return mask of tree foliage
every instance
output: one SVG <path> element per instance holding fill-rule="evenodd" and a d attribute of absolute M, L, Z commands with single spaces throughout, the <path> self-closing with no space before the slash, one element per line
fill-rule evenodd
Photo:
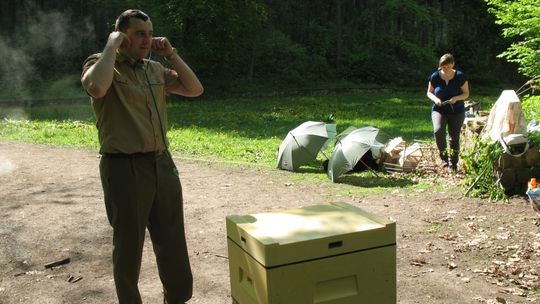
<path fill-rule="evenodd" d="M 540 0 L 485 0 L 490 5 L 489 12 L 495 15 L 497 19 L 496 23 L 504 27 L 502 33 L 504 37 L 511 38 L 513 42 L 507 50 L 500 54 L 501 57 L 505 58 L 511 62 L 515 62 L 519 64 L 519 71 L 530 78 L 540 74 Z"/>
<path fill-rule="evenodd" d="M 385 85 L 400 84 L 423 88 L 427 77 L 436 67 L 439 56 L 449 51 L 456 56 L 458 67 L 468 75 L 471 83 L 496 85 L 501 82 L 507 83 L 515 79 L 514 67 L 497 58 L 508 46 L 501 37 L 492 15 L 488 13 L 485 0 L 448 0 L 442 1 L 420 0 L 320 0 L 306 1 L 284 0 L 128 0 L 28 1 L 7 0 L 0 2 L 0 54 L 6 54 L 3 58 L 11 58 L 12 65 L 0 67 L 0 80 L 4 82 L 12 78 L 12 71 L 17 71 L 20 87 L 33 80 L 54 79 L 79 73 L 82 62 L 89 54 L 101 51 L 117 16 L 126 9 L 137 7 L 148 13 L 152 19 L 155 35 L 168 36 L 205 85 L 206 91 L 241 90 L 250 86 L 276 88 L 315 86 L 319 83 L 381 83 Z M 531 47 L 531 42 L 523 43 L 518 48 Z M 533 59 L 515 57 L 524 62 Z"/>

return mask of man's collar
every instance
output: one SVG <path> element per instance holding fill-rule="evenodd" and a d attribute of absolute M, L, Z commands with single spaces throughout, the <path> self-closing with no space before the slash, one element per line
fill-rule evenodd
<path fill-rule="evenodd" d="M 144 63 L 143 59 L 140 59 L 136 60 L 127 56 L 123 54 L 118 50 L 117 49 L 116 56 L 116 60 L 120 63 L 126 62 L 128 64 L 133 67 L 139 66 L 140 65 Z"/>

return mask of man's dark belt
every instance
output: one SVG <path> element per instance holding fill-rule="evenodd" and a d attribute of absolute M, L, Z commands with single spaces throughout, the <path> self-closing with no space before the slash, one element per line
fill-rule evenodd
<path fill-rule="evenodd" d="M 105 158 L 110 158 L 114 159 L 119 158 L 146 158 L 157 157 L 163 155 L 165 151 L 153 151 L 149 152 L 140 152 L 127 154 L 125 153 L 102 153 L 102 157 Z"/>

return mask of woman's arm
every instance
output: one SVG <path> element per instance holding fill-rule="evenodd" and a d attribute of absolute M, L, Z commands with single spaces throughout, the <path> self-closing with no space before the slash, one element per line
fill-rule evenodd
<path fill-rule="evenodd" d="M 434 88 L 431 83 L 432 82 L 428 82 L 427 97 L 431 100 L 438 106 L 442 106 L 442 102 L 434 93 Z"/>
<path fill-rule="evenodd" d="M 459 95 L 455 96 L 450 99 L 450 103 L 453 104 L 460 100 L 464 100 L 469 97 L 469 88 L 468 81 L 464 81 L 466 82 L 461 86 L 461 91 L 463 92 Z"/>

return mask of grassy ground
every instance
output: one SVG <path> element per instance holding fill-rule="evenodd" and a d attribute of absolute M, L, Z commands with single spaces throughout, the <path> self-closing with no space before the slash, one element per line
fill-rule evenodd
<path fill-rule="evenodd" d="M 277 97 L 267 98 L 203 98 L 174 100 L 169 103 L 168 112 L 170 129 L 168 135 L 173 153 L 183 157 L 221 161 L 252 163 L 274 166 L 277 148 L 289 131 L 307 120 L 323 121 L 333 114 L 339 132 L 350 126 L 374 126 L 378 128 L 390 138 L 401 136 L 407 141 L 418 140 L 431 140 L 432 136 L 430 113 L 430 105 L 423 93 L 375 93 L 335 94 L 316 96 Z M 24 107 L 0 107 L 0 138 L 55 145 L 84 147 L 94 149 L 98 148 L 95 120 L 90 104 L 75 104 L 73 105 L 51 105 Z M 487 96 L 474 99 L 484 103 L 493 102 L 496 98 Z M 326 157 L 320 154 L 321 160 Z"/>
<path fill-rule="evenodd" d="M 402 92 L 398 93 L 356 93 L 309 96 L 259 98 L 203 98 L 174 100 L 169 103 L 168 109 L 169 129 L 168 136 L 173 154 L 177 157 L 269 167 L 275 167 L 278 147 L 289 131 L 304 122 L 310 120 L 323 121 L 333 114 L 339 133 L 350 126 L 375 126 L 389 138 L 401 136 L 408 141 L 417 140 L 432 141 L 432 129 L 430 115 L 430 105 L 423 92 L 414 93 Z M 92 107 L 88 104 L 30 106 L 26 107 L 0 107 L 0 139 L 20 141 L 52 145 L 81 147 L 98 150 L 99 146 Z M 369 171 L 342 177 L 342 181 L 360 187 L 348 190 L 344 195 L 362 195 L 383 191 L 398 184 L 400 188 L 421 189 L 432 187 L 429 180 L 418 179 L 417 181 L 384 178 L 375 180 Z M 295 177 L 298 182 L 302 181 L 329 180 L 320 164 L 332 154 L 332 144 L 313 163 L 303 167 Z M 484 95 L 471 98 L 487 107 L 496 100 L 497 96 Z"/>

